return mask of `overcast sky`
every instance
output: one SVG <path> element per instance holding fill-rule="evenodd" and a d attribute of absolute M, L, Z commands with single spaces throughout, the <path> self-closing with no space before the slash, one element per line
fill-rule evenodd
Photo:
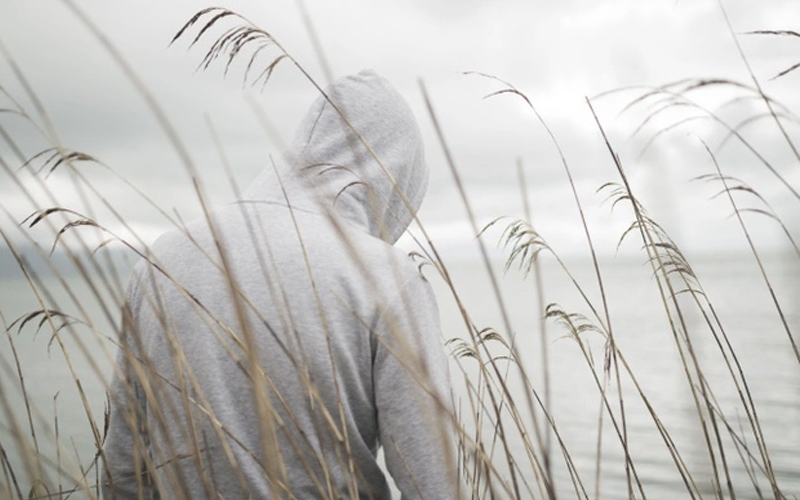
<path fill-rule="evenodd" d="M 335 77 L 371 67 L 391 80 L 412 104 L 423 130 L 432 179 L 421 216 L 433 239 L 450 248 L 473 244 L 463 209 L 423 102 L 418 80 L 426 85 L 481 224 L 501 215 L 520 216 L 522 206 L 516 168 L 517 157 L 523 160 L 536 225 L 558 252 L 586 254 L 578 214 L 559 157 L 543 128 L 520 98 L 508 95 L 482 99 L 502 85 L 464 71 L 480 71 L 509 81 L 530 98 L 561 144 L 601 253 L 614 253 L 616 240 L 632 220 L 629 209 L 621 205 L 613 212 L 596 191 L 604 182 L 620 180 L 584 99 L 615 89 L 641 87 L 592 100 L 643 204 L 687 252 L 716 252 L 745 246 L 724 198 L 709 200 L 719 186 L 689 181 L 713 170 L 700 139 L 717 148 L 725 131 L 708 120 L 691 121 L 662 135 L 642 154 L 644 145 L 660 129 L 697 113 L 684 107 L 661 114 L 636 135 L 631 135 L 656 101 L 646 101 L 620 115 L 623 106 L 650 88 L 686 78 L 726 78 L 753 85 L 716 0 L 565 0 L 559 1 L 485 0 L 305 1 Z M 167 47 L 174 32 L 206 3 L 196 0 L 107 2 L 74 0 L 130 65 L 172 123 L 215 204 L 234 198 L 208 123 L 216 128 L 237 184 L 246 185 L 290 137 L 315 94 L 314 89 L 292 65 L 281 62 L 265 90 L 242 88 L 243 67 L 234 65 L 226 79 L 219 63 L 205 72 L 194 71 L 211 39 L 188 51 L 188 39 Z M 61 144 L 100 159 L 169 213 L 176 209 L 187 220 L 200 213 L 187 171 L 145 100 L 99 40 L 61 0 L 0 0 L 0 39 L 25 75 L 52 122 Z M 771 82 L 772 76 L 800 61 L 800 37 L 744 35 L 751 30 L 800 28 L 798 0 L 728 0 L 723 2 L 745 54 L 765 91 L 795 113 L 800 109 L 800 70 Z M 236 11 L 273 35 L 316 80 L 326 80 L 295 0 L 214 2 Z M 800 202 L 742 146 L 731 140 L 718 154 L 723 169 L 757 187 L 800 239 L 797 213 Z M 136 231 L 149 241 L 166 227 L 163 218 L 126 184 L 89 163 L 81 171 Z M 741 131 L 796 190 L 800 190 L 800 166 L 774 123 L 763 118 Z M 27 157 L 49 146 L 25 120 L 11 113 L 0 113 L 0 124 Z M 62 205 L 90 213 L 68 173 L 59 171 L 45 181 Z M 18 222 L 34 209 L 4 171 L 0 175 L 0 202 Z M 0 84 L 41 127 L 43 122 L 5 58 L 0 59 Z M 731 125 L 766 112 L 765 104 L 749 98 L 721 108 L 720 113 Z M 715 87 L 689 95 L 712 110 L 730 98 L 753 95 L 748 90 Z M 765 219 L 751 218 L 761 242 L 772 248 L 783 248 L 778 227 Z M 87 192 L 89 203 L 101 222 L 125 235 L 120 223 Z M 47 207 L 35 177 L 21 171 L 16 178 Z M 0 136 L 0 158 L 14 169 L 22 162 Z M 268 133 L 257 119 L 253 102 L 264 112 L 277 133 Z M 786 121 L 786 131 L 800 144 L 800 134 L 794 118 Z M 16 105 L 0 94 L 0 109 Z M 264 68 L 277 52 L 270 52 L 259 62 Z M 7 215 L 0 213 L 0 226 L 11 228 Z"/>

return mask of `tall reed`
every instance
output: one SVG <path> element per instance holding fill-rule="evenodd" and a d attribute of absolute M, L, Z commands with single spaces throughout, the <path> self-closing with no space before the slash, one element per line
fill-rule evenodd
<path fill-rule="evenodd" d="M 730 29 L 752 82 L 717 79 L 684 80 L 655 88 L 615 90 L 585 101 L 608 156 L 596 163 L 608 180 L 597 188 L 608 204 L 597 207 L 581 198 L 567 152 L 530 97 L 510 83 L 488 75 L 478 75 L 496 88 L 489 97 L 519 99 L 530 113 L 531 135 L 544 133 L 557 154 L 565 185 L 570 189 L 592 273 L 580 275 L 536 227 L 546 214 L 532 212 L 526 193 L 526 167 L 517 165 L 525 210 L 521 217 L 499 217 L 487 225 L 479 222 L 435 102 L 422 81 L 419 87 L 436 134 L 429 142 L 441 146 L 454 185 L 466 212 L 489 284 L 483 300 L 497 302 L 498 324 L 486 325 L 470 311 L 452 267 L 436 246 L 436 236 L 417 218 L 414 235 L 418 248 L 412 255 L 425 276 L 447 295 L 438 299 L 454 305 L 460 331 L 448 331 L 446 341 L 458 397 L 456 414 L 445 414 L 430 424 L 457 436 L 458 475 L 471 499 L 658 498 L 661 490 L 648 479 L 648 464 L 631 424 L 631 408 L 641 406 L 672 471 L 670 485 L 682 487 L 676 498 L 795 498 L 800 492 L 789 489 L 799 463 L 773 453 L 777 431 L 765 429 L 763 408 L 751 384 L 747 359 L 754 353 L 742 352 L 690 259 L 647 209 L 647 202 L 629 177 L 636 164 L 621 155 L 596 107 L 612 94 L 632 95 L 621 111 L 641 117 L 633 135 L 647 135 L 645 151 L 675 130 L 688 129 L 701 117 L 725 132 L 720 149 L 737 142 L 749 153 L 753 169 L 764 169 L 791 200 L 794 215 L 800 197 L 793 174 L 773 163 L 744 134 L 757 123 L 763 133 L 776 135 L 800 163 L 791 123 L 798 121 L 794 112 L 766 93 Z M 121 339 L 124 286 L 131 260 L 145 259 L 153 273 L 169 274 L 150 253 L 143 239 L 122 237 L 108 229 L 117 225 L 130 229 L 130 224 L 94 184 L 88 164 L 118 176 L 113 167 L 62 142 L 36 92 L 10 52 L 0 47 L 31 108 L 0 85 L 0 133 L 8 147 L 0 151 L 0 168 L 31 205 L 40 207 L 25 220 L 16 220 L 9 207 L 0 202 L 6 223 L 0 226 L 4 252 L 36 306 L 27 311 L 0 309 L 4 338 L 0 366 L 0 498 L 98 498 L 108 411 L 84 389 L 87 377 L 103 386 L 116 349 L 131 357 L 143 387 L 162 376 Z M 631 240 L 641 251 L 639 260 L 647 265 L 660 311 L 660 328 L 642 333 L 677 354 L 685 394 L 691 402 L 691 429 L 675 428 L 655 401 L 659 396 L 620 339 L 606 271 L 586 213 L 610 208 L 626 209 L 627 229 L 618 236 L 620 246 Z M 233 71 L 235 61 L 244 60 L 243 82 L 269 90 L 268 83 L 275 71 L 299 71 L 320 94 L 325 90 L 271 34 L 228 9 L 210 8 L 198 12 L 175 34 L 172 44 L 187 43 L 194 52 L 204 46 L 200 69 Z M 784 349 L 799 361 L 797 308 L 778 294 L 751 225 L 758 221 L 777 225 L 786 241 L 794 267 L 800 254 L 791 220 L 775 211 L 767 198 L 743 180 L 729 175 L 717 149 L 700 139 L 705 156 L 698 163 L 697 179 L 716 186 L 717 196 L 708 203 L 728 203 L 777 317 Z M 556 369 L 547 351 L 559 333 L 575 343 L 573 353 L 593 388 L 596 428 L 583 430 L 596 447 L 591 464 L 576 454 L 555 409 L 569 395 L 553 390 Z M 222 324 L 203 303 L 199 306 L 251 375 L 263 428 L 263 450 L 247 450 L 252 454 L 279 455 L 274 416 L 281 397 L 271 397 L 270 380 L 257 362 L 243 317 L 252 312 L 268 322 L 228 272 L 230 296 L 240 314 L 240 325 Z M 174 126 L 133 70 L 105 35 L 70 1 L 66 2 L 136 86 L 194 182 L 195 193 L 207 218 L 211 210 L 203 182 Z M 58 395 L 28 384 L 30 370 L 20 356 L 21 346 L 56 350 L 78 395 L 77 407 L 65 408 Z M 517 324 L 503 292 L 504 281 L 491 254 L 491 237 L 498 238 L 506 260 L 498 266 L 532 281 L 524 313 L 534 320 L 529 332 Z M 758 102 L 766 110 L 732 125 L 694 96 L 708 88 L 729 88 L 737 92 L 724 107 L 747 100 Z M 187 367 L 179 388 L 187 413 L 199 412 L 215 424 L 215 433 L 232 448 L 240 445 L 215 418 L 196 385 L 192 367 Z M 70 179 L 83 199 L 107 208 L 108 216 L 98 217 L 90 211 L 63 205 L 49 187 L 52 175 Z M 86 457 L 58 425 L 63 412 L 82 412 L 94 454 Z M 40 152 L 29 156 L 2 124 L 5 114 L 28 124 L 39 134 Z M 542 273 L 562 275 L 581 299 L 577 306 L 552 301 Z M 184 231 L 183 222 L 131 184 L 130 193 L 156 209 L 170 226 Z M 193 434 L 190 458 L 202 463 L 203 437 Z M 705 466 L 696 466 L 696 451 L 685 443 L 687 433 L 697 437 Z M 340 429 L 341 407 L 325 415 L 332 434 Z M 272 484 L 282 484 L 279 464 L 263 471 Z M 22 180 L 23 175 L 33 179 L 46 201 L 41 203 Z M 310 460 L 325 470 L 339 465 L 320 455 Z M 606 488 L 603 481 L 614 470 L 624 485 Z M 720 402 L 719 391 L 733 390 L 735 406 Z M 666 123 L 660 120 L 677 109 L 693 112 Z M 32 232 L 41 229 L 49 235 L 48 245 L 41 246 Z M 799 36 L 793 31 L 760 31 L 755 35 Z M 420 371 L 420 384 L 426 385 L 424 369 L 410 360 L 408 369 Z M 380 157 L 354 128 L 358 138 L 382 166 Z M 776 76 L 790 79 L 798 66 L 793 64 Z M 215 259 L 224 273 L 229 266 L 222 251 Z M 310 398 L 317 400 L 316 387 L 307 379 Z M 42 394 L 52 399 L 54 410 L 43 406 Z M 319 494 L 335 498 L 320 481 Z M 155 470 L 163 465 L 148 461 L 146 468 Z M 175 358 L 180 360 L 182 346 L 175 344 Z M 182 283 L 175 284 L 188 297 L 191 293 Z M 65 275 L 65 261 L 76 275 Z M 541 355 L 542 368 L 530 361 Z M 713 355 L 698 346 L 711 344 Z M 712 380 L 711 373 L 722 372 L 725 376 Z M 158 398 L 149 396 L 158 413 Z"/>

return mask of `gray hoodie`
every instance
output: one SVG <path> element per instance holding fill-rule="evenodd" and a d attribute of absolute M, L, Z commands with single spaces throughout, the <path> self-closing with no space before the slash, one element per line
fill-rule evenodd
<path fill-rule="evenodd" d="M 392 246 L 409 225 L 424 196 L 428 176 L 419 129 L 405 100 L 382 78 L 369 70 L 337 81 L 324 92 L 336 106 L 320 95 L 302 122 L 287 156 L 264 170 L 239 201 L 211 213 L 208 218 L 162 236 L 153 246 L 151 257 L 137 264 L 129 289 L 119 359 L 110 391 L 111 414 L 104 454 L 104 498 L 109 499 L 390 499 L 390 488 L 375 456 L 383 446 L 386 466 L 405 499 L 457 499 L 453 445 L 449 435 L 453 416 L 436 304 L 431 289 L 410 257 Z"/>

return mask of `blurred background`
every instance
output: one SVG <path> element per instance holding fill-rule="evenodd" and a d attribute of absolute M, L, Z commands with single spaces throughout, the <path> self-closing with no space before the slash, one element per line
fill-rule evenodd
<path fill-rule="evenodd" d="M 645 206 L 686 252 L 728 252 L 740 249 L 743 242 L 735 221 L 718 223 L 731 212 L 724 200 L 708 201 L 719 186 L 687 181 L 713 170 L 699 137 L 715 149 L 728 132 L 711 120 L 696 120 L 659 136 L 643 153 L 644 147 L 658 130 L 696 113 L 682 108 L 661 113 L 636 135 L 631 134 L 656 107 L 649 102 L 619 115 L 625 106 L 648 89 L 686 79 L 729 79 L 753 85 L 717 1 L 626 0 L 546 2 L 496 1 L 319 2 L 306 0 L 305 7 L 334 78 L 371 66 L 395 84 L 413 106 L 425 135 L 433 179 L 421 218 L 440 246 L 472 247 L 470 230 L 421 97 L 419 80 L 427 87 L 479 221 L 485 223 L 500 215 L 520 215 L 522 207 L 516 162 L 522 160 L 536 226 L 560 252 L 584 254 L 586 248 L 576 209 L 560 160 L 546 133 L 522 99 L 508 95 L 481 99 L 504 85 L 463 71 L 478 71 L 501 78 L 527 94 L 563 148 L 588 214 L 599 252 L 612 253 L 626 221 L 599 207 L 606 196 L 594 193 L 604 182 L 619 180 L 585 100 L 616 89 L 635 88 L 592 101 Z M 168 45 L 179 28 L 207 4 L 188 0 L 177 2 L 75 2 L 132 69 L 174 127 L 214 203 L 233 199 L 232 189 L 207 123 L 213 123 L 238 185 L 245 186 L 289 140 L 316 91 L 288 61 L 280 62 L 266 87 L 243 87 L 245 57 L 232 66 L 226 78 L 221 60 L 205 71 L 195 71 L 212 40 L 209 36 L 187 51 L 191 36 Z M 65 148 L 85 152 L 104 162 L 166 209 L 179 211 L 188 220 L 200 211 L 185 167 L 140 94 L 98 39 L 62 1 L 4 0 L 0 20 L 3 45 L 31 84 Z M 743 34 L 750 31 L 791 29 L 800 23 L 800 13 L 792 0 L 761 2 L 738 0 L 723 3 L 744 52 L 767 93 L 791 109 L 798 109 L 797 72 L 775 80 L 769 79 L 800 60 L 800 37 Z M 222 3 L 273 35 L 321 85 L 327 80 L 298 1 L 278 0 L 267 2 L 241 0 Z M 725 173 L 745 177 L 780 213 L 793 197 L 734 140 L 719 151 Z M 166 227 L 163 220 L 127 191 L 127 187 L 89 166 L 96 187 L 111 198 L 134 230 L 149 241 Z M 795 156 L 771 124 L 762 119 L 742 131 L 789 181 L 797 185 L 798 169 L 790 167 Z M 17 117 L 4 115 L 2 125 L 30 156 L 43 146 L 35 130 Z M 697 91 L 690 97 L 712 110 L 730 99 L 752 93 L 723 85 Z M 719 112 L 732 125 L 766 111 L 764 104 L 750 98 L 727 106 Z M 17 219 L 33 211 L 12 181 L 0 181 L 0 198 Z M 3 88 L 30 111 L 32 104 L 7 61 L 0 62 Z M 81 203 L 67 176 L 54 176 L 47 183 L 60 200 Z M 780 229 L 765 226 L 758 239 L 780 249 Z M 266 51 L 256 64 L 266 67 L 279 53 Z M 271 125 L 266 128 L 256 115 L 262 112 Z M 233 24 L 222 20 L 216 34 Z M 35 193 L 36 183 L 20 176 Z"/>
<path fill-rule="evenodd" d="M 550 349 L 551 409 L 588 484 L 593 484 L 597 432 L 604 433 L 607 449 L 601 488 L 606 497 L 617 498 L 626 491 L 622 454 L 608 424 L 598 432 L 598 392 L 574 343 L 555 325 L 542 332 L 538 300 L 588 315 L 586 303 L 549 252 L 542 256 L 543 298 L 536 293 L 532 276 L 502 269 L 509 251 L 498 244 L 505 220 L 483 235 L 490 266 L 481 263 L 476 236 L 436 135 L 420 87 L 426 88 L 450 148 L 479 229 L 501 216 L 523 217 L 523 198 L 529 199 L 533 225 L 571 271 L 596 305 L 601 299 L 585 231 L 560 154 L 534 112 L 520 96 L 507 93 L 483 98 L 508 86 L 494 77 L 524 93 L 553 133 L 571 173 L 607 283 L 606 292 L 620 345 L 703 483 L 709 485 L 707 451 L 698 444 L 697 416 L 640 241 L 634 236 L 617 245 L 634 218 L 629 203 L 612 204 L 600 186 L 621 180 L 586 99 L 590 100 L 639 200 L 693 265 L 746 363 L 785 494 L 800 494 L 800 398 L 798 365 L 762 274 L 720 183 L 693 179 L 716 171 L 704 143 L 713 151 L 724 174 L 738 178 L 740 207 L 768 211 L 784 223 L 758 213 L 745 214 L 747 226 L 790 328 L 800 329 L 800 258 L 789 237 L 800 238 L 798 158 L 753 85 L 754 76 L 797 145 L 800 69 L 775 77 L 800 62 L 800 35 L 750 33 L 762 30 L 798 30 L 800 13 L 796 0 L 605 0 L 525 1 L 437 0 L 373 1 L 225 0 L 218 2 L 270 33 L 319 85 L 369 66 L 388 78 L 411 103 L 424 135 L 432 180 L 419 217 L 447 264 L 475 325 L 495 327 L 507 338 L 516 334 L 535 387 L 543 388 L 541 335 Z M 95 254 L 110 282 L 93 291 L 96 273 L 87 250 L 76 263 L 63 252 L 64 247 L 82 248 L 77 233 L 93 249 L 108 237 L 88 226 L 64 234 L 47 264 L 59 227 L 77 218 L 72 213 L 53 228 L 20 224 L 37 209 L 60 206 L 88 216 L 140 250 L 173 225 L 164 216 L 186 221 L 203 215 L 193 174 L 211 205 L 230 202 L 285 146 L 318 91 L 290 61 L 280 61 L 266 86 L 244 84 L 246 57 L 233 63 L 226 75 L 223 60 L 197 70 L 213 40 L 236 22 L 225 18 L 190 50 L 197 28 L 170 46 L 174 35 L 205 2 L 0 0 L 0 224 L 0 307 L 6 339 L 0 342 L 0 372 L 5 380 L 0 436 L 12 464 L 24 454 L 12 437 L 24 418 L 25 392 L 34 403 L 43 454 L 55 458 L 54 416 L 60 416 L 63 467 L 71 473 L 91 460 L 95 448 L 86 416 L 102 422 L 105 386 L 114 354 L 113 335 L 128 270 L 136 255 L 114 242 Z M 683 487 L 646 410 L 626 380 L 636 452 L 647 487 L 665 499 Z M 738 399 L 711 337 L 702 332 L 698 346 L 723 408 L 736 420 Z M 60 340 L 37 328 L 41 315 L 20 321 L 47 304 L 90 323 Z M 434 279 L 446 338 L 465 336 L 463 321 L 443 281 Z M 55 145 L 91 156 L 103 164 L 78 161 L 73 172 L 47 161 Z M 36 294 L 11 253 L 12 246 L 36 273 Z M 265 68 L 281 53 L 275 48 L 262 52 L 253 68 Z M 571 489 L 564 464 L 555 466 L 560 489 Z M 690 329 L 703 329 L 703 315 L 688 317 Z M 83 406 L 74 378 L 81 379 L 89 406 Z M 493 291 L 487 268 L 499 277 L 501 292 Z M 603 341 L 588 340 L 601 361 Z M 738 481 L 748 486 L 746 469 L 736 469 Z M 504 307 L 511 317 L 511 332 L 502 324 Z M 411 251 L 416 243 L 406 236 L 399 244 Z M 749 146 L 729 134 L 734 127 Z"/>

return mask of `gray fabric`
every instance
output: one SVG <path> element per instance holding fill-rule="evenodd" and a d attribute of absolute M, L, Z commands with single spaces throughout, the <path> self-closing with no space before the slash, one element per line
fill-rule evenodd
<path fill-rule="evenodd" d="M 111 414 L 104 454 L 104 498 L 225 499 L 390 499 L 389 486 L 375 459 L 383 445 L 387 467 L 405 499 L 452 499 L 457 497 L 452 444 L 447 431 L 452 411 L 437 308 L 431 289 L 409 257 L 391 246 L 407 227 L 424 196 L 427 174 L 419 130 L 406 102 L 386 81 L 369 70 L 337 81 L 325 91 L 381 159 L 382 167 L 323 96 L 312 105 L 286 157 L 265 169 L 238 202 L 215 211 L 208 218 L 162 236 L 153 246 L 151 259 L 137 265 L 129 288 L 119 363 L 110 391 Z"/>

